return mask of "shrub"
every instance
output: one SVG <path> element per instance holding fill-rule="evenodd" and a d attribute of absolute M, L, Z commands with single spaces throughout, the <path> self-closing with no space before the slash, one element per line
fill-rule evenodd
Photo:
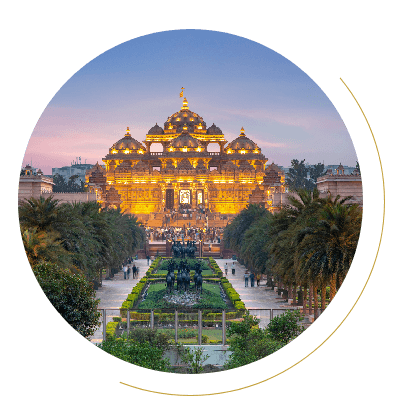
<path fill-rule="evenodd" d="M 165 333 L 159 332 L 155 329 L 145 328 L 136 328 L 129 332 L 128 338 L 140 343 L 145 344 L 143 343 L 148 343 L 152 346 L 162 349 L 164 352 L 170 348 L 169 340 L 169 336 Z"/>
<path fill-rule="evenodd" d="M 51 303 L 66 321 L 76 330 L 86 338 L 90 337 L 100 324 L 100 314 L 96 308 L 100 301 L 95 298 L 95 292 L 92 285 L 87 281 L 83 275 L 73 273 L 68 269 L 59 268 L 56 264 L 46 263 L 40 263 L 31 267 L 39 284 Z"/>
<path fill-rule="evenodd" d="M 256 317 L 246 314 L 241 322 L 232 322 L 227 330 L 227 336 L 229 340 L 229 350 L 232 352 L 228 360 L 223 366 L 227 369 L 236 368 L 250 363 L 256 361 L 269 355 L 283 347 L 282 343 L 272 340 L 268 335 L 268 331 L 265 329 L 259 329 L 258 326 L 259 321 Z"/>
<path fill-rule="evenodd" d="M 115 333 L 117 326 L 118 328 L 119 322 L 113 321 L 115 322 L 108 322 L 106 328 L 106 339 L 108 339 L 112 336 L 115 336 Z"/>
<path fill-rule="evenodd" d="M 246 310 L 245 304 L 241 301 L 236 301 L 234 305 L 237 310 Z"/>
<path fill-rule="evenodd" d="M 146 368 L 154 370 L 168 372 L 170 369 L 170 362 L 164 359 L 164 349 L 153 345 L 148 342 L 140 342 L 132 339 L 128 339 L 111 337 L 96 346 L 110 354 L 124 361 Z"/>
<path fill-rule="evenodd" d="M 268 331 L 268 336 L 272 339 L 286 344 L 288 343 L 299 335 L 304 331 L 304 327 L 297 325 L 301 317 L 299 311 L 288 311 L 283 314 L 281 314 L 273 318 L 268 325 L 267 329 Z"/>

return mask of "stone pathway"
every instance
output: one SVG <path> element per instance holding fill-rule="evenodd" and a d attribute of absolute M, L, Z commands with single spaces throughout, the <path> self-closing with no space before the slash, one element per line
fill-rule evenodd
<path fill-rule="evenodd" d="M 230 259 L 215 259 L 215 260 L 225 276 L 225 264 L 228 263 L 228 273 L 226 277 L 240 296 L 245 305 L 250 311 L 250 313 L 260 319 L 260 327 L 266 327 L 270 320 L 270 311 L 268 310 L 263 311 L 255 309 L 274 309 L 273 313 L 273 317 L 283 312 L 287 309 L 293 308 L 279 296 L 276 292 L 265 286 L 266 282 L 263 280 L 258 288 L 255 280 L 254 287 L 250 287 L 250 278 L 249 281 L 249 286 L 245 288 L 244 273 L 246 268 L 237 261 Z M 235 263 L 235 275 L 232 274 L 232 264 Z"/>
<path fill-rule="evenodd" d="M 127 297 L 127 295 L 131 293 L 132 289 L 145 274 L 149 267 L 145 258 L 141 260 L 135 260 L 135 265 L 140 269 L 136 279 L 132 279 L 132 274 L 130 274 L 130 279 L 125 279 L 122 271 L 117 274 L 110 280 L 103 280 L 102 286 L 96 292 L 96 298 L 100 299 L 100 302 L 98 306 L 99 309 L 107 309 L 106 316 L 107 323 L 111 321 L 113 316 L 119 316 L 120 314 L 119 309 Z M 103 336 L 103 325 L 100 326 L 91 338 L 91 342 L 96 343 L 101 343 Z"/>
<path fill-rule="evenodd" d="M 228 262 L 228 279 L 239 294 L 241 299 L 253 315 L 260 319 L 260 327 L 266 327 L 270 320 L 270 309 L 274 309 L 273 317 L 291 307 L 274 291 L 265 287 L 265 281 L 261 281 L 262 285 L 251 287 L 250 282 L 248 287 L 244 287 L 244 275 L 245 267 L 235 260 L 235 275 L 232 275 L 232 267 L 233 259 L 215 259 L 225 276 L 224 265 Z M 119 308 L 126 299 L 128 294 L 131 293 L 132 289 L 145 274 L 149 267 L 146 259 L 134 261 L 139 269 L 139 273 L 137 279 L 133 279 L 131 274 L 130 279 L 124 280 L 122 271 L 117 274 L 110 280 L 104 280 L 102 286 L 96 292 L 96 297 L 100 300 L 99 309 L 107 309 L 106 322 L 112 321 L 112 317 L 120 315 Z M 91 342 L 96 343 L 101 343 L 103 336 L 103 326 L 101 325 L 91 338 Z M 256 309 L 268 309 L 264 311 Z"/>

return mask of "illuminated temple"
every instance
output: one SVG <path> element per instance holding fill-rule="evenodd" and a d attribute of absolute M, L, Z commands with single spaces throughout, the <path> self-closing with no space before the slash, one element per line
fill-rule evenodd
<path fill-rule="evenodd" d="M 156 125 L 149 130 L 144 141 L 140 142 L 131 136 L 129 128 L 121 139 L 112 145 L 104 159 L 105 169 L 98 164 L 88 171 L 86 179 L 92 190 L 96 190 L 100 201 L 104 206 L 119 207 L 123 210 L 135 214 L 142 222 L 159 221 L 173 210 L 188 208 L 192 210 L 207 210 L 213 220 L 228 220 L 243 209 L 249 202 L 262 203 L 272 210 L 271 193 L 283 192 L 284 173 L 272 163 L 266 170 L 267 158 L 262 154 L 259 146 L 247 137 L 243 128 L 237 138 L 230 143 L 225 138 L 221 129 L 214 124 L 208 127 L 201 116 L 189 109 L 188 102 L 184 97 L 182 108 L 168 118 L 163 127 Z M 210 143 L 218 143 L 220 151 L 214 152 L 207 151 Z M 150 148 L 153 143 L 160 143 L 163 151 L 151 152 Z"/>

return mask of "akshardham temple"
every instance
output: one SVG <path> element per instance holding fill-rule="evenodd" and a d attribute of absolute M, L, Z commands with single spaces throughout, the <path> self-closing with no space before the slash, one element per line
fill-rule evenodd
<path fill-rule="evenodd" d="M 162 219 L 165 214 L 183 207 L 193 210 L 206 210 L 213 219 L 229 219 L 241 211 L 250 202 L 263 204 L 268 208 L 273 209 L 271 193 L 284 192 L 284 173 L 273 163 L 266 168 L 267 159 L 262 153 L 259 146 L 247 136 L 243 127 L 237 138 L 228 144 L 221 129 L 214 124 L 208 127 L 202 117 L 189 109 L 188 101 L 184 97 L 181 109 L 170 116 L 161 128 L 157 123 L 148 132 L 144 141 L 140 142 L 131 136 L 129 127 L 123 137 L 111 146 L 108 153 L 103 159 L 105 168 L 97 164 L 87 172 L 86 178 L 91 190 L 98 191 L 98 197 L 103 206 L 119 207 L 124 211 L 134 214 L 143 222 Z M 162 151 L 153 152 L 149 149 L 154 142 L 162 145 Z M 208 152 L 208 146 L 212 143 L 217 143 L 220 151 Z"/>

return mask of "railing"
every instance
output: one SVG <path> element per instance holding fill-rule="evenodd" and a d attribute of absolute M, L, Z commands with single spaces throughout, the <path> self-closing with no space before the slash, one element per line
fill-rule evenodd
<path fill-rule="evenodd" d="M 177 309 L 159 310 L 141 310 L 137 309 L 133 310 L 121 310 L 118 308 L 98 308 L 102 316 L 100 326 L 92 339 L 99 341 L 106 340 L 106 334 L 107 324 L 114 321 L 114 317 L 119 322 L 116 332 L 119 336 L 123 333 L 127 334 L 136 328 L 145 328 L 156 329 L 160 332 L 163 332 L 172 337 L 177 344 L 181 338 L 183 340 L 190 338 L 192 344 L 212 344 L 227 345 L 226 331 L 232 319 L 237 318 L 237 311 L 233 312 L 224 310 L 181 310 Z M 274 317 L 288 311 L 295 310 L 294 308 L 274 309 L 248 308 L 249 313 L 259 318 L 259 328 L 265 328 Z"/>

